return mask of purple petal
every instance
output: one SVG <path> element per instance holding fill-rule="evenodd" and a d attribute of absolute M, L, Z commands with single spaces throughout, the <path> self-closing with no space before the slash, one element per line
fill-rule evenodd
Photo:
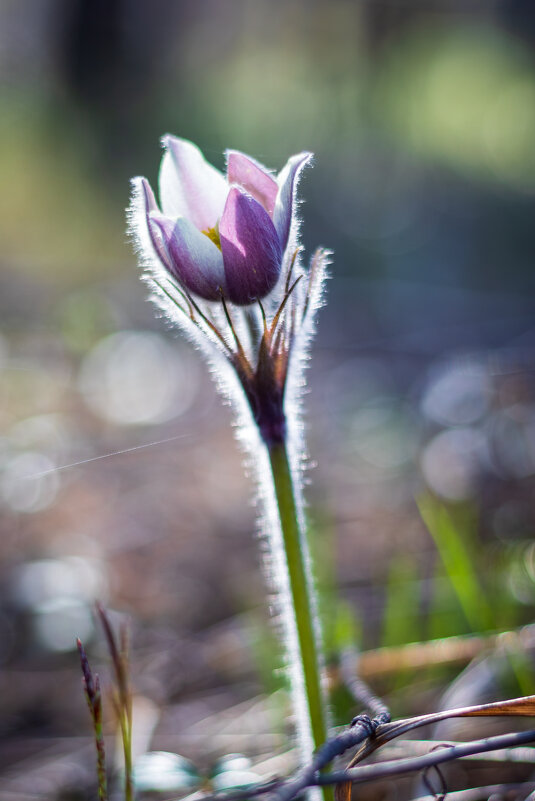
<path fill-rule="evenodd" d="M 207 300 L 219 300 L 221 290 L 226 288 L 222 254 L 215 244 L 205 235 L 200 232 L 190 221 L 182 217 L 174 220 L 154 212 L 150 215 L 149 224 L 154 236 L 160 236 L 167 253 L 167 262 L 169 271 L 186 289 Z"/>
<path fill-rule="evenodd" d="M 228 191 L 228 186 L 223 175 L 205 160 L 200 150 L 189 141 L 166 135 L 162 140 L 166 152 L 162 160 L 159 178 L 160 197 L 163 213 L 170 217 L 184 217 L 190 220 L 200 231 L 209 229 L 215 226 L 222 213 Z"/>
<path fill-rule="evenodd" d="M 291 228 L 292 220 L 295 210 L 295 189 L 299 175 L 302 169 L 312 157 L 311 153 L 304 152 L 290 158 L 278 177 L 278 181 L 279 189 L 274 211 L 273 218 L 274 224 L 280 239 L 282 251 L 286 249 Z"/>
<path fill-rule="evenodd" d="M 237 184 L 247 191 L 251 196 L 261 204 L 272 218 L 278 191 L 277 183 L 264 167 L 246 155 L 233 150 L 227 152 L 227 179 L 229 184 Z"/>
<path fill-rule="evenodd" d="M 227 288 L 226 294 L 231 301 L 239 305 L 245 305 L 265 296 L 273 289 L 280 275 L 282 255 L 279 238 L 270 217 L 264 208 L 253 198 L 234 186 L 229 193 L 219 228 Z"/>

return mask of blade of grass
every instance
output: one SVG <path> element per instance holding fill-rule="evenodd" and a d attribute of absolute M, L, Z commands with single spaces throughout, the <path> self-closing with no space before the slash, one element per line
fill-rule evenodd
<path fill-rule="evenodd" d="M 80 639 L 77 639 L 77 645 L 80 657 L 83 679 L 84 692 L 92 720 L 97 758 L 98 796 L 99 801 L 108 801 L 105 743 L 103 735 L 102 714 L 102 699 L 98 674 L 93 674 L 86 654 Z"/>
<path fill-rule="evenodd" d="M 429 495 L 420 496 L 418 505 L 421 516 L 433 538 L 449 579 L 472 631 L 482 631 L 492 629 L 494 624 L 494 618 L 491 607 L 486 597 L 475 570 L 473 557 L 465 540 L 445 506 Z"/>

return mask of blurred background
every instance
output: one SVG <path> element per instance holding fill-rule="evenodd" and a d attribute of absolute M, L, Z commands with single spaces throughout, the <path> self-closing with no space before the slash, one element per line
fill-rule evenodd
<path fill-rule="evenodd" d="M 152 313 L 124 230 L 130 176 L 141 174 L 156 182 L 160 158 L 159 137 L 167 131 L 198 143 L 210 161 L 223 169 L 225 147 L 241 149 L 278 171 L 291 153 L 312 149 L 317 161 L 301 182 L 304 245 L 333 248 L 332 278 L 313 353 L 306 401 L 311 481 L 307 493 L 329 661 L 350 644 L 363 650 L 362 671 L 398 715 L 436 709 L 446 688 L 471 702 L 535 691 L 532 657 L 535 598 L 535 272 L 535 6 L 528 0 L 151 0 L 3 0 L 0 4 L 0 313 L 0 752 L 2 800 L 91 797 L 93 774 L 89 722 L 80 684 L 74 637 L 81 636 L 106 683 L 110 671 L 92 607 L 99 598 L 119 620 L 131 619 L 138 752 L 155 747 L 182 753 L 204 768 L 230 750 L 265 759 L 287 748 L 287 706 L 262 575 L 250 481 L 244 477 L 227 410 L 218 400 L 202 360 Z M 343 724 L 357 711 L 344 689 L 336 689 L 335 718 Z M 442 638 L 444 649 L 406 650 L 404 644 Z"/>

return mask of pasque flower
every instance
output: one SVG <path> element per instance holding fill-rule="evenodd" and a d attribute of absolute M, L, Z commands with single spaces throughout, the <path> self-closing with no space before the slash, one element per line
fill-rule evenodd
<path fill-rule="evenodd" d="M 146 178 L 134 178 L 134 185 L 142 195 L 147 228 L 154 251 L 162 264 L 184 290 L 207 301 L 217 301 L 222 297 L 237 305 L 248 305 L 270 293 L 278 282 L 294 213 L 294 188 L 298 174 L 310 157 L 308 152 L 291 157 L 279 176 L 274 177 L 267 169 L 250 157 L 237 151 L 228 151 L 226 176 L 207 162 L 198 148 L 189 141 L 168 135 L 163 138 L 164 151 L 159 178 L 160 208 Z"/>
<path fill-rule="evenodd" d="M 170 321 L 178 325 L 208 358 L 219 389 L 231 400 L 238 423 L 236 430 L 256 472 L 263 511 L 262 533 L 270 545 L 269 579 L 279 599 L 278 607 L 288 657 L 297 723 L 304 759 L 326 739 L 326 713 L 320 671 L 322 661 L 306 538 L 301 489 L 303 446 L 300 413 L 304 367 L 314 329 L 315 311 L 320 307 L 328 254 L 319 248 L 312 257 L 308 270 L 301 263 L 298 230 L 296 188 L 302 170 L 312 157 L 306 152 L 291 157 L 277 177 L 248 155 L 228 150 L 226 176 L 209 164 L 195 145 L 182 139 L 166 135 L 159 179 L 159 205 L 146 178 L 134 178 L 128 226 L 155 301 Z"/>
<path fill-rule="evenodd" d="M 234 150 L 228 150 L 226 176 L 207 162 L 194 143 L 168 135 L 162 139 L 165 150 L 159 173 L 159 206 L 149 182 L 143 176 L 132 179 L 132 201 L 129 210 L 130 232 L 159 304 L 213 360 L 214 346 L 231 364 L 264 442 L 278 441 L 286 436 L 285 400 L 290 360 L 298 340 L 303 351 L 313 326 L 313 313 L 318 305 L 325 266 L 325 253 L 317 250 L 308 273 L 299 263 L 296 187 L 303 167 L 312 159 L 307 151 L 291 157 L 276 177 L 253 158 Z M 298 359 L 292 373 L 299 380 Z"/>

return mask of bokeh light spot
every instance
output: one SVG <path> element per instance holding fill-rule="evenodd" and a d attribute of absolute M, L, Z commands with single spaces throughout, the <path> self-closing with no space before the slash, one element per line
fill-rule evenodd
<path fill-rule="evenodd" d="M 466 365 L 462 363 L 455 363 L 439 368 L 432 377 L 422 399 L 422 410 L 428 418 L 440 424 L 449 426 L 456 425 L 466 425 L 476 422 L 485 414 L 488 408 L 491 391 L 490 382 L 484 370 L 476 365 Z"/>
<path fill-rule="evenodd" d="M 194 400 L 199 385 L 198 368 L 186 349 L 175 342 L 172 347 L 159 335 L 149 332 L 121 331 L 100 341 L 87 356 L 82 365 L 79 378 L 79 387 L 89 407 L 101 417 L 113 423 L 127 425 L 155 424 L 169 420 L 185 412 Z"/>
<path fill-rule="evenodd" d="M 486 452 L 486 441 L 484 435 L 477 429 L 466 427 L 443 431 L 435 436 L 427 445 L 422 453 L 420 462 L 424 477 L 429 487 L 435 492 L 446 499 L 456 501 L 464 500 L 472 496 L 475 490 L 480 466 L 483 456 Z"/>
<path fill-rule="evenodd" d="M 37 452 L 25 452 L 15 456 L 9 460 L 0 478 L 0 494 L 5 502 L 13 511 L 31 513 L 43 510 L 54 502 L 59 488 L 60 480 L 55 468 L 56 466 L 49 457 Z"/>
<path fill-rule="evenodd" d="M 42 603 L 36 608 L 33 622 L 35 637 L 41 646 L 51 651 L 62 652 L 70 651 L 76 649 L 76 638 L 86 641 L 90 639 L 94 627 L 90 608 L 83 601 L 70 597 L 58 597 Z"/>

